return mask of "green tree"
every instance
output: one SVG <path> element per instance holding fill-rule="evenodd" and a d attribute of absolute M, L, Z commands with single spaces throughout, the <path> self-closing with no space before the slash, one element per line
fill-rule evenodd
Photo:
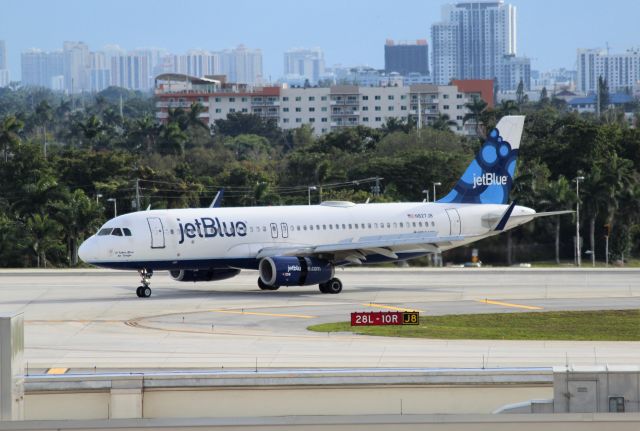
<path fill-rule="evenodd" d="M 436 130 L 443 131 L 451 131 L 451 127 L 457 126 L 457 121 L 451 120 L 448 114 L 440 114 L 430 123 L 430 127 Z"/>
<path fill-rule="evenodd" d="M 26 220 L 26 233 L 30 241 L 31 248 L 36 258 L 36 264 L 38 268 L 43 267 L 47 268 L 47 254 L 54 251 L 59 251 L 64 248 L 60 240 L 61 225 L 46 214 L 35 213 Z"/>
<path fill-rule="evenodd" d="M 481 115 L 486 109 L 488 105 L 484 100 L 477 96 L 473 96 L 473 98 L 471 102 L 465 104 L 465 107 L 470 111 L 463 117 L 463 123 L 471 122 L 475 125 L 476 134 L 481 137 L 486 134 L 482 131 Z"/>
<path fill-rule="evenodd" d="M 12 146 L 19 145 L 21 141 L 19 134 L 22 130 L 25 124 L 14 115 L 9 115 L 0 121 L 0 145 L 2 145 L 4 154 L 4 162 L 7 164 L 10 150 Z"/>
<path fill-rule="evenodd" d="M 77 189 L 70 193 L 68 191 L 62 200 L 55 201 L 52 205 L 56 212 L 56 217 L 63 227 L 63 231 L 67 241 L 67 250 L 69 261 L 72 265 L 78 265 L 78 256 L 77 252 L 80 243 L 84 240 L 86 236 L 95 231 L 100 225 L 102 221 L 102 208 L 96 201 L 88 197 L 82 189 Z"/>

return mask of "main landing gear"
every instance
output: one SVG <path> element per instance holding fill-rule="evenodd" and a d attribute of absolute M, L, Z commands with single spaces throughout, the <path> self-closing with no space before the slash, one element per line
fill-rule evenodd
<path fill-rule="evenodd" d="M 152 291 L 150 287 L 150 280 L 153 274 L 153 270 L 140 269 L 139 273 L 142 279 L 141 281 L 142 285 L 137 288 L 136 293 L 139 298 L 146 298 L 151 296 Z"/>
<path fill-rule="evenodd" d="M 341 292 L 342 288 L 342 281 L 337 278 L 333 278 L 328 281 L 324 283 L 319 284 L 319 289 L 322 293 L 329 294 L 337 294 Z"/>

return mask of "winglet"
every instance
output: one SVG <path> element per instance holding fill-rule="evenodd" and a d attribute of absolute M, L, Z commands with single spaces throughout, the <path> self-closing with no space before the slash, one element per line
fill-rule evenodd
<path fill-rule="evenodd" d="M 224 194 L 224 189 L 220 189 L 217 193 L 212 202 L 210 205 L 210 208 L 216 208 L 221 206 L 222 199 Z"/>
<path fill-rule="evenodd" d="M 516 204 L 514 200 L 507 209 L 498 223 L 494 229 L 494 231 L 503 231 L 511 215 Z"/>

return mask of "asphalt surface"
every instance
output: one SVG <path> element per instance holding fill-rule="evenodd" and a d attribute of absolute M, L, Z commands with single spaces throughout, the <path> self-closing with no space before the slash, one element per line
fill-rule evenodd
<path fill-rule="evenodd" d="M 136 298 L 135 291 L 140 279 L 136 273 L 98 270 L 62 270 L 58 271 L 0 270 L 0 313 L 23 312 L 25 319 L 25 358 L 30 371 L 39 372 L 55 367 L 59 368 L 132 371 L 162 368 L 243 369 L 282 367 L 518 367 L 563 365 L 640 364 L 640 342 L 601 342 L 395 339 L 339 333 L 325 334 L 306 331 L 307 326 L 318 323 L 349 320 L 352 311 L 417 310 L 426 315 L 471 313 L 640 308 L 640 270 L 614 269 L 605 270 L 579 269 L 405 269 L 355 268 L 337 271 L 345 286 L 340 295 L 321 294 L 316 286 L 284 287 L 277 291 L 260 291 L 256 285 L 257 273 L 248 271 L 233 279 L 208 283 L 183 283 L 174 281 L 165 273 L 156 273 L 152 279 L 152 298 Z"/>

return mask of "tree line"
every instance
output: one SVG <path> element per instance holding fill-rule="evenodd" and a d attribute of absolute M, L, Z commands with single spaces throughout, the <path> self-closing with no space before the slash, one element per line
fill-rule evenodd
<path fill-rule="evenodd" d="M 209 127 L 198 118 L 204 107 L 196 103 L 189 109 L 171 109 L 165 125 L 155 121 L 155 101 L 152 96 L 114 87 L 93 95 L 69 96 L 38 88 L 0 88 L 0 267 L 54 266 L 59 267 L 78 265 L 77 246 L 113 214 L 115 203 L 119 213 L 148 208 L 207 207 L 218 189 L 225 187 L 224 206 L 305 204 L 330 199 L 379 202 L 421 201 L 433 182 L 443 183 L 438 193 L 445 193 L 453 186 L 481 144 L 481 139 L 459 136 L 450 131 L 451 120 L 444 114 L 419 131 L 413 121 L 390 119 L 381 130 L 361 126 L 341 129 L 317 137 L 309 126 L 282 131 L 275 122 L 251 114 L 235 113 Z M 597 260 L 604 260 L 604 235 L 609 237 L 611 260 L 621 260 L 637 254 L 640 223 L 640 134 L 620 112 L 606 108 L 599 116 L 569 112 L 563 101 L 545 95 L 539 102 L 506 101 L 491 109 L 479 98 L 469 103 L 465 121 L 475 124 L 481 136 L 504 115 L 519 113 L 527 115 L 512 200 L 540 211 L 575 208 L 576 200 L 574 177 L 585 176 L 580 193 L 584 246 Z M 484 261 L 510 263 L 519 260 L 572 261 L 574 235 L 572 215 L 539 220 L 506 235 L 488 239 L 478 244 Z M 450 253 L 449 259 L 464 259 L 465 249 Z"/>

